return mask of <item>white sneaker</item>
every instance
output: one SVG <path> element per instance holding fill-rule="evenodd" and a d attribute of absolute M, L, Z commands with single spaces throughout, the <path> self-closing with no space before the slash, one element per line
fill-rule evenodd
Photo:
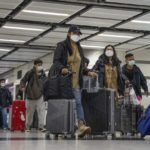
<path fill-rule="evenodd" d="M 83 137 L 87 134 L 90 134 L 91 132 L 91 128 L 84 125 L 83 125 L 80 127 L 79 128 L 77 131 L 78 137 Z"/>
<path fill-rule="evenodd" d="M 30 132 L 32 130 L 27 128 L 25 131 L 26 132 Z"/>

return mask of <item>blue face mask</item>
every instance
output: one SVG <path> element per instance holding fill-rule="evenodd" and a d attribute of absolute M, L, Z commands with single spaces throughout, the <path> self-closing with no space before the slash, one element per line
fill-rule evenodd
<path fill-rule="evenodd" d="M 135 64 L 135 60 L 132 60 L 127 63 L 131 66 L 134 66 Z"/>
<path fill-rule="evenodd" d="M 5 87 L 5 83 L 1 83 L 1 87 Z"/>
<path fill-rule="evenodd" d="M 43 70 L 43 67 L 42 66 L 38 66 L 37 70 L 38 68 L 38 72 L 39 71 Z"/>

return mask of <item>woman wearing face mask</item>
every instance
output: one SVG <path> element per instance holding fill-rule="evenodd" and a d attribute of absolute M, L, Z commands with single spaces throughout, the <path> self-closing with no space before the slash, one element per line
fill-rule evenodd
<path fill-rule="evenodd" d="M 115 49 L 112 45 L 107 45 L 105 48 L 103 53 L 99 58 L 94 66 L 92 70 L 94 71 L 98 71 L 99 73 L 99 79 L 100 87 L 105 88 L 110 88 L 115 89 L 117 93 L 119 93 L 120 96 L 123 96 L 124 92 L 124 83 L 122 79 L 121 67 L 120 66 L 121 62 L 117 57 L 117 55 Z M 117 98 L 116 102 L 116 104 L 118 100 Z"/>
<path fill-rule="evenodd" d="M 90 127 L 85 126 L 84 119 L 84 114 L 81 102 L 81 96 L 82 80 L 82 76 L 83 74 L 87 74 L 91 75 L 93 73 L 86 71 L 88 70 L 84 68 L 84 63 L 85 65 L 83 51 L 79 43 L 80 35 L 82 34 L 77 26 L 71 26 L 69 29 L 68 34 L 66 40 L 61 42 L 57 44 L 57 46 L 56 50 L 54 54 L 54 58 L 53 62 L 58 68 L 62 74 L 67 74 L 69 70 L 68 69 L 69 67 L 72 73 L 73 71 L 72 83 L 73 93 L 76 103 L 77 115 L 78 123 L 78 127 L 79 127 L 77 132 L 79 137 L 81 137 L 90 132 Z"/>

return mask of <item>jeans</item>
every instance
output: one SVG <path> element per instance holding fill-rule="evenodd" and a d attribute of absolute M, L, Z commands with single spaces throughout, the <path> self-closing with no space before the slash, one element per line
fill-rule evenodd
<path fill-rule="evenodd" d="M 77 119 L 80 120 L 84 121 L 84 115 L 83 108 L 81 102 L 81 90 L 78 88 L 73 88 L 73 94 L 75 98 L 76 104 L 77 115 Z"/>
<path fill-rule="evenodd" d="M 2 126 L 3 128 L 7 128 L 8 127 L 7 120 L 7 108 L 5 107 L 0 106 L 0 110 L 2 113 Z"/>

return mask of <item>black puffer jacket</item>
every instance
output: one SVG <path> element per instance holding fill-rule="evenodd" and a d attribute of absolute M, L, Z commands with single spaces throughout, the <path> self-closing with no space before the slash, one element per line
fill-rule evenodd
<path fill-rule="evenodd" d="M 136 95 L 142 97 L 141 88 L 141 87 L 145 90 L 143 91 L 148 91 L 148 88 L 146 79 L 140 69 L 140 68 L 135 65 L 134 64 L 133 73 L 133 79 L 134 80 L 130 81 L 133 86 L 133 87 L 135 91 Z M 126 65 L 125 64 L 122 68 L 122 71 L 124 75 L 128 78 L 129 70 L 128 70 Z"/>
<path fill-rule="evenodd" d="M 105 76 L 105 58 L 104 54 L 102 54 L 97 61 L 92 69 L 92 71 L 100 72 L 99 73 L 99 83 L 101 88 L 105 87 L 104 86 Z M 125 80 L 122 80 L 127 78 L 122 74 L 121 67 L 120 68 L 121 61 L 117 60 L 114 64 L 114 62 L 112 62 L 114 67 L 115 65 L 117 68 L 118 76 L 118 80 L 117 78 L 118 82 L 118 91 L 120 95 L 124 95 L 125 86 L 124 81 Z"/>
<path fill-rule="evenodd" d="M 10 91 L 6 88 L 0 88 L 0 106 L 5 107 L 6 107 L 12 104 L 12 97 Z"/>
<path fill-rule="evenodd" d="M 53 62 L 58 68 L 60 73 L 63 68 L 68 68 L 68 52 L 70 56 L 73 54 L 73 51 L 71 46 L 70 39 L 68 36 L 67 39 L 57 44 L 57 47 L 55 51 L 54 56 Z M 80 68 L 79 79 L 80 87 L 82 87 L 83 80 L 82 76 L 83 74 L 87 74 L 88 72 L 84 67 L 84 56 L 83 51 L 79 43 L 77 43 L 79 52 L 81 57 L 81 64 Z"/>

